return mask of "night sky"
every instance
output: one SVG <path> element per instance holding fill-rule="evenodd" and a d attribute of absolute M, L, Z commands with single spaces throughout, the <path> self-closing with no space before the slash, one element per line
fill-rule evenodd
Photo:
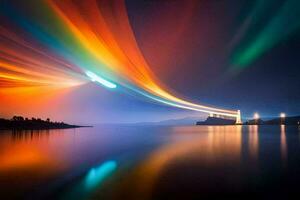
<path fill-rule="evenodd" d="M 273 0 L 256 1 L 240 0 L 181 1 L 169 0 L 164 1 L 152 0 L 126 0 L 124 6 L 136 43 L 149 68 L 145 67 L 144 72 L 162 88 L 175 96 L 192 102 L 224 109 L 236 110 L 240 109 L 243 117 L 251 117 L 255 111 L 264 117 L 278 116 L 281 111 L 289 115 L 300 115 L 300 75 L 299 71 L 300 61 L 300 2 L 296 0 L 277 1 Z M 56 1 L 45 1 L 43 2 L 31 0 L 25 4 L 18 1 L 1 1 L 0 32 L 0 117 L 9 117 L 16 114 L 26 116 L 36 116 L 77 123 L 130 122 L 158 121 L 171 118 L 196 117 L 202 118 L 208 114 L 170 106 L 138 94 L 139 91 L 153 93 L 147 90 L 147 76 L 142 77 L 136 69 L 130 70 L 119 63 L 129 66 L 125 57 L 118 57 L 118 63 L 112 59 L 102 62 L 108 66 L 117 66 L 118 70 L 108 67 L 96 68 L 94 58 L 105 59 L 105 51 L 85 51 L 77 39 L 72 39 L 72 32 L 60 24 L 65 19 L 55 20 L 60 10 L 65 10 L 70 20 L 84 31 L 84 26 L 80 22 L 71 0 L 61 4 Z M 139 71 L 143 62 L 127 39 L 130 35 L 125 26 L 124 13 L 119 11 L 121 1 L 115 1 L 113 10 L 108 3 L 97 3 L 107 23 L 115 23 L 115 26 L 109 25 L 119 43 L 132 59 Z M 98 32 L 105 31 L 89 11 L 92 0 L 81 3 L 73 0 L 73 4 L 84 8 L 79 15 L 89 19 L 88 24 L 94 27 L 95 33 L 110 41 L 110 36 Z M 116 90 L 108 89 L 90 81 L 84 73 L 86 69 L 96 71 L 113 82 L 122 85 Z M 39 49 L 38 53 L 31 53 L 22 45 L 22 38 L 34 49 Z M 65 83 L 63 87 L 52 87 L 56 82 Z M 121 55 L 114 48 L 114 43 L 109 43 L 115 54 Z M 48 57 L 40 52 L 53 55 Z M 87 37 L 92 43 L 92 37 Z"/>

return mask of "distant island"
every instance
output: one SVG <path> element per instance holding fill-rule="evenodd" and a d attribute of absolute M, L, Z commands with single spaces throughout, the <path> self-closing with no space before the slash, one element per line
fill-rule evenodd
<path fill-rule="evenodd" d="M 21 117 L 23 116 L 15 116 L 11 119 L 8 119 L 0 118 L 0 130 L 7 130 L 16 129 L 23 130 L 21 129 L 28 130 L 32 130 L 51 129 L 59 129 L 76 128 L 85 127 L 89 127 L 91 126 L 86 126 L 70 125 L 63 122 L 52 122 L 48 117 L 45 121 L 39 118 L 30 118 L 32 119 Z"/>
<path fill-rule="evenodd" d="M 288 117 L 280 118 L 280 117 L 268 120 L 256 119 L 251 119 L 243 123 L 243 125 L 300 125 L 300 116 L 290 116 L 292 117 Z M 235 125 L 235 120 L 233 119 L 229 119 L 213 117 L 209 117 L 204 121 L 200 121 L 196 122 L 196 125 Z"/>
<path fill-rule="evenodd" d="M 226 119 L 222 118 L 212 117 L 209 116 L 205 121 L 200 121 L 196 122 L 196 125 L 235 125 L 235 120 L 231 119 Z"/>

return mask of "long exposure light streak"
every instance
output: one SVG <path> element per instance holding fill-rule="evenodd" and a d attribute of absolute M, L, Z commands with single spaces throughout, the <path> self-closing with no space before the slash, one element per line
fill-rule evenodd
<path fill-rule="evenodd" d="M 106 87 L 111 88 L 115 88 L 117 87 L 116 84 L 110 82 L 101 77 L 100 76 L 93 73 L 89 71 L 88 72 L 87 70 L 86 75 L 90 77 L 92 81 L 97 82 L 105 86 Z"/>
<path fill-rule="evenodd" d="M 232 63 L 235 68 L 243 68 L 247 67 L 259 58 L 265 53 L 272 48 L 282 41 L 286 39 L 290 36 L 299 31 L 300 25 L 299 17 L 300 9 L 300 2 L 297 0 L 285 0 L 273 17 L 268 21 L 265 24 L 259 32 L 251 40 L 247 41 L 246 45 L 238 51 L 234 52 Z M 268 6 L 272 5 L 275 1 L 257 1 L 255 8 L 251 17 L 251 23 L 249 28 L 254 28 L 258 21 L 263 19 L 264 15 L 263 15 Z M 245 33 L 244 37 L 247 35 Z"/>
<path fill-rule="evenodd" d="M 117 166 L 117 162 L 112 160 L 113 161 L 107 161 L 100 165 L 94 168 L 90 169 L 86 176 L 85 181 L 86 187 L 89 189 L 91 189 L 95 187 L 101 183 L 104 179 L 114 171 L 116 170 Z"/>
<path fill-rule="evenodd" d="M 0 62 L 0 80 L 4 79 L 17 86 L 17 82 L 30 83 L 34 85 L 75 85 L 85 83 L 89 80 L 95 81 L 108 88 L 115 88 L 119 86 L 129 89 L 157 102 L 180 108 L 232 117 L 236 117 L 238 113 L 234 110 L 221 109 L 190 102 L 171 94 L 155 76 L 140 50 L 131 26 L 124 1 L 101 1 L 91 0 L 85 1 L 57 0 L 37 1 L 31 0 L 25 3 L 18 1 L 18 7 L 5 2 L 1 7 L 1 21 L 4 21 L 1 26 L 0 37 L 1 41 Z M 15 29 L 24 35 L 15 34 Z M 8 20 L 12 21 L 10 25 L 4 23 Z"/>

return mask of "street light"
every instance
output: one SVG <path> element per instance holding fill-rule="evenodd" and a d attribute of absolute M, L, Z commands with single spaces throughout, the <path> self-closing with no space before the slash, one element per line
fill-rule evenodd
<path fill-rule="evenodd" d="M 255 124 L 258 124 L 258 120 L 260 117 L 258 113 L 254 113 L 254 118 Z"/>
<path fill-rule="evenodd" d="M 280 113 L 280 118 L 285 118 L 286 116 L 286 114 L 284 113 Z"/>
<path fill-rule="evenodd" d="M 280 113 L 280 123 L 283 124 L 284 124 L 286 115 L 285 113 Z"/>

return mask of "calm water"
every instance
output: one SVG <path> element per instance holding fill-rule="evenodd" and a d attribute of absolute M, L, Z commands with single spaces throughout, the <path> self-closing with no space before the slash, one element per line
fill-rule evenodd
<path fill-rule="evenodd" d="M 178 127 L 132 126 L 100 126 L 92 128 L 87 128 L 43 131 L 23 131 L 19 132 L 5 131 L 0 132 L 0 199 L 134 199 L 138 200 L 149 199 L 198 199 L 202 197 L 277 197 L 281 196 L 285 198 L 300 194 L 300 131 L 299 127 L 269 126 L 182 126 Z"/>

